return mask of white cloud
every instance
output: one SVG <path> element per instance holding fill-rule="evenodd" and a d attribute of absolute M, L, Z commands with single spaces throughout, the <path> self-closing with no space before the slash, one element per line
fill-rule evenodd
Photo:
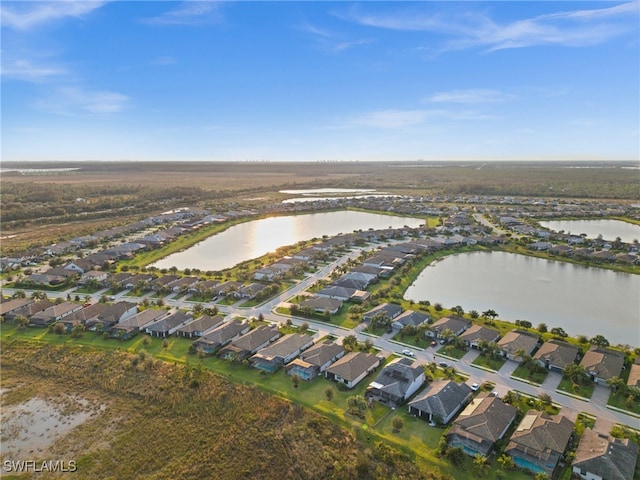
<path fill-rule="evenodd" d="M 355 47 L 373 43 L 373 39 L 364 38 L 352 40 L 346 39 L 344 35 L 324 29 L 310 23 L 306 22 L 300 26 L 299 29 L 311 35 L 319 47 L 326 52 L 341 52 Z"/>
<path fill-rule="evenodd" d="M 423 123 L 427 119 L 428 111 L 424 110 L 384 110 L 378 111 L 370 112 L 360 116 L 354 117 L 349 123 L 356 126 L 363 126 L 379 128 L 399 128 L 406 127 Z"/>
<path fill-rule="evenodd" d="M 34 2 L 30 1 L 24 2 L 10 2 L 11 7 L 8 7 L 6 2 L 0 8 L 0 17 L 2 26 L 22 30 L 24 30 L 54 21 L 69 17 L 79 18 L 103 6 L 107 1 L 77 0 L 58 0 L 54 2 Z"/>
<path fill-rule="evenodd" d="M 495 21 L 487 14 L 470 12 L 452 14 L 438 13 L 423 14 L 408 11 L 391 14 L 362 13 L 359 9 L 351 9 L 347 14 L 337 14 L 340 18 L 367 26 L 387 29 L 429 32 L 442 35 L 449 38 L 440 48 L 429 47 L 431 49 L 445 51 L 472 48 L 483 48 L 488 52 L 504 49 L 543 45 L 557 45 L 577 47 L 601 44 L 612 38 L 637 29 L 637 21 L 639 10 L 639 3 L 634 1 L 615 6 L 589 10 L 579 10 L 549 14 L 503 23 Z"/>
<path fill-rule="evenodd" d="M 24 59 L 7 62 L 2 65 L 2 76 L 5 77 L 34 82 L 40 82 L 53 77 L 64 75 L 68 73 L 66 69 L 58 66 L 50 65 L 35 65 L 32 61 Z"/>
<path fill-rule="evenodd" d="M 36 102 L 35 107 L 41 110 L 61 115 L 94 114 L 100 115 L 117 113 L 123 111 L 129 103 L 130 98 L 120 93 L 108 91 L 92 90 L 88 90 L 77 87 L 64 87 L 55 90 L 54 94 L 49 97 Z"/>
<path fill-rule="evenodd" d="M 176 8 L 169 10 L 158 16 L 144 19 L 142 22 L 155 25 L 196 25 L 220 22 L 222 18 L 219 11 L 220 1 L 184 1 Z"/>
<path fill-rule="evenodd" d="M 503 102 L 514 98 L 514 96 L 496 90 L 486 89 L 468 89 L 466 90 L 455 90 L 443 92 L 438 92 L 426 99 L 426 101 L 440 103 L 456 103 L 467 104 L 490 103 Z"/>
<path fill-rule="evenodd" d="M 160 66 L 164 66 L 171 65 L 177 63 L 177 59 L 175 57 L 169 56 L 163 56 L 155 58 L 152 62 L 152 65 Z"/>

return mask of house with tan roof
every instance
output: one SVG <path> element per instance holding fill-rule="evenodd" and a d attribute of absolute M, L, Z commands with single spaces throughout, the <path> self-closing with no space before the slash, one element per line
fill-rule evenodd
<path fill-rule="evenodd" d="M 539 365 L 547 369 L 561 373 L 566 366 L 575 361 L 580 349 L 576 346 L 560 340 L 553 339 L 544 343 L 534 355 L 533 359 L 537 361 Z"/>
<path fill-rule="evenodd" d="M 330 366 L 325 372 L 326 378 L 344 384 L 349 388 L 353 388 L 371 372 L 380 365 L 382 359 L 374 354 L 369 354 L 361 352 L 350 352 Z"/>
<path fill-rule="evenodd" d="M 33 315 L 29 319 L 29 326 L 41 327 L 45 327 L 66 317 L 82 309 L 82 305 L 78 303 L 64 302 L 59 304 L 55 304 Z"/>
<path fill-rule="evenodd" d="M 635 363 L 631 365 L 628 380 L 627 385 L 631 387 L 636 387 L 640 388 L 640 364 Z M 638 361 L 638 358 L 635 359 Z"/>
<path fill-rule="evenodd" d="M 585 480 L 628 480 L 634 478 L 635 469 L 638 459 L 639 446 L 628 439 L 620 439 L 601 434 L 587 428 L 583 433 L 576 451 L 572 466 L 573 474 Z"/>
<path fill-rule="evenodd" d="M 507 333 L 499 340 L 497 344 L 505 357 L 511 360 L 520 362 L 523 359 L 515 353 L 523 350 L 525 354 L 531 355 L 537 346 L 540 337 L 538 335 L 516 329 Z"/>
<path fill-rule="evenodd" d="M 227 346 L 221 349 L 218 356 L 222 358 L 242 360 L 254 354 L 259 350 L 265 347 L 281 336 L 276 325 L 260 325 L 234 341 Z"/>
<path fill-rule="evenodd" d="M 500 333 L 496 330 L 480 325 L 474 324 L 461 334 L 458 337 L 465 342 L 470 348 L 478 349 L 478 342 L 482 341 L 489 342 L 496 342 L 500 337 Z"/>
<path fill-rule="evenodd" d="M 446 435 L 448 445 L 454 447 L 460 446 L 467 455 L 473 456 L 477 454 L 488 456 L 494 448 L 495 443 L 503 437 L 516 417 L 517 409 L 510 405 L 506 404 L 496 397 L 484 392 L 473 399 L 469 405 L 461 412 Z"/>
<path fill-rule="evenodd" d="M 512 435 L 505 451 L 513 460 L 516 466 L 523 469 L 532 471 L 534 474 L 545 473 L 551 478 L 568 445 L 571 436 L 573 432 L 573 423 L 567 417 L 560 415 L 548 415 L 547 413 L 534 410 L 529 410 L 524 416 L 522 420 Z"/>
<path fill-rule="evenodd" d="M 168 313 L 163 309 L 147 309 L 123 320 L 112 327 L 108 330 L 110 338 L 116 338 L 121 340 L 125 340 L 131 338 L 136 335 L 147 326 L 163 317 Z"/>
<path fill-rule="evenodd" d="M 607 385 L 606 381 L 614 376 L 620 377 L 624 363 L 624 353 L 601 347 L 593 347 L 583 355 L 580 365 L 584 368 L 591 378 L 596 384 Z"/>

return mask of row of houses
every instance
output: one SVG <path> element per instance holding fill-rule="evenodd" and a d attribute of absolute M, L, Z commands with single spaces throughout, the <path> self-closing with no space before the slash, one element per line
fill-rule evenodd
<path fill-rule="evenodd" d="M 539 241 L 528 244 L 527 248 L 538 251 L 547 251 L 553 254 L 581 259 L 585 259 L 603 262 L 613 262 L 630 265 L 637 264 L 640 262 L 640 258 L 637 254 L 628 252 L 614 252 L 609 249 L 577 248 L 569 245 L 555 244 L 544 241 Z"/>

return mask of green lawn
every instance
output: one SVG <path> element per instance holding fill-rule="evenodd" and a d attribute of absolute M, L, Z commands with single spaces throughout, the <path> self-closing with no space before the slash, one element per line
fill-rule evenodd
<path fill-rule="evenodd" d="M 547 376 L 548 372 L 546 369 L 537 371 L 532 375 L 529 372 L 528 368 L 522 364 L 517 367 L 512 376 L 514 377 L 523 379 L 536 384 L 541 385 L 544 381 Z"/>
<path fill-rule="evenodd" d="M 637 415 L 640 415 L 640 403 L 632 398 L 634 397 L 629 398 L 629 396 L 617 392 L 613 393 L 609 396 L 608 405 L 614 407 L 624 410 L 628 411 Z"/>
<path fill-rule="evenodd" d="M 557 390 L 589 399 L 592 396 L 595 386 L 596 385 L 591 382 L 585 385 L 579 385 L 575 384 L 567 377 L 563 376 L 561 381 L 557 388 Z"/>
<path fill-rule="evenodd" d="M 451 357 L 459 360 L 468 352 L 465 350 L 459 349 L 452 345 L 446 345 L 438 349 L 437 353 Z"/>
<path fill-rule="evenodd" d="M 414 346 L 421 349 L 425 349 L 429 347 L 433 339 L 425 337 L 424 336 L 420 337 L 416 335 L 402 337 L 399 332 L 393 338 L 394 340 L 410 345 Z"/>
<path fill-rule="evenodd" d="M 486 368 L 490 370 L 497 371 L 505 364 L 506 360 L 505 358 L 501 357 L 496 358 L 480 354 L 471 364 Z"/>

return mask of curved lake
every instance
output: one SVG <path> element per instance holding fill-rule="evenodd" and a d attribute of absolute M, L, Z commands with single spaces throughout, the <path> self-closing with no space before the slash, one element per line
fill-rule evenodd
<path fill-rule="evenodd" d="M 557 231 L 565 230 L 564 231 L 579 235 L 584 233 L 589 238 L 596 239 L 600 234 L 604 240 L 614 241 L 619 236 L 623 242 L 631 243 L 635 240 L 640 240 L 640 226 L 618 220 L 613 220 L 607 219 L 605 220 L 561 220 L 543 221 L 539 222 L 542 227 Z"/>
<path fill-rule="evenodd" d="M 459 305 L 466 311 L 474 309 L 480 312 L 493 308 L 501 319 L 512 321 L 519 319 L 531 321 L 534 326 L 544 321 L 549 327 L 562 327 L 571 336 L 583 334 L 589 337 L 602 334 L 613 344 L 628 344 L 640 347 L 640 276 L 502 252 L 474 252 L 449 256 L 427 267 L 405 293 L 405 298 L 416 301 L 429 300 L 432 304 L 437 302 L 448 308 Z"/>
<path fill-rule="evenodd" d="M 169 268 L 174 266 L 181 270 L 187 268 L 197 268 L 201 270 L 221 270 L 274 251 L 278 248 L 325 235 L 333 236 L 342 233 L 350 233 L 356 230 L 399 228 L 404 226 L 417 227 L 426 222 L 422 219 L 349 211 L 339 211 L 300 215 L 275 217 L 252 221 L 233 226 L 222 232 L 207 239 L 192 247 L 164 258 L 152 265 L 159 268 Z"/>

